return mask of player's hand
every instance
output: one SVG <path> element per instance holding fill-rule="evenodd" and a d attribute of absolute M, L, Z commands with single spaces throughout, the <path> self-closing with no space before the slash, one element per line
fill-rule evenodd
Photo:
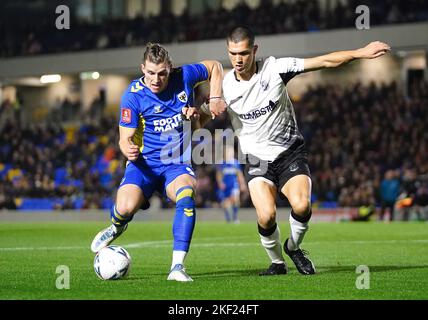
<path fill-rule="evenodd" d="M 136 161 L 138 158 L 140 153 L 140 149 L 138 145 L 137 145 L 129 144 L 124 151 L 126 158 L 130 161 Z"/>
<path fill-rule="evenodd" d="M 388 44 L 378 41 L 374 42 L 372 42 L 365 47 L 357 50 L 357 55 L 359 58 L 372 59 L 377 58 L 384 55 L 391 50 L 391 48 Z"/>
<path fill-rule="evenodd" d="M 182 109 L 182 113 L 185 119 L 188 120 L 192 121 L 197 120 L 201 117 L 200 116 L 198 109 L 194 107 L 187 106 Z"/>
<path fill-rule="evenodd" d="M 212 119 L 226 111 L 227 107 L 226 103 L 225 102 L 222 98 L 213 98 L 209 99 L 209 108 L 211 112 Z"/>
<path fill-rule="evenodd" d="M 219 188 L 222 192 L 223 191 L 226 189 L 226 185 L 222 182 L 220 182 L 219 184 Z"/>

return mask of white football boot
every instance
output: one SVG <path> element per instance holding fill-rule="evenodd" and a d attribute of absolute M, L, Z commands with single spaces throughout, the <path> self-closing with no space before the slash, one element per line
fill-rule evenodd
<path fill-rule="evenodd" d="M 181 282 L 190 282 L 194 280 L 187 274 L 183 265 L 181 264 L 176 264 L 172 270 L 171 270 L 167 279 L 168 280 L 173 280 Z"/>
<path fill-rule="evenodd" d="M 97 234 L 92 242 L 91 246 L 91 250 L 95 253 L 96 253 L 102 249 L 107 246 L 123 233 L 127 228 L 127 223 L 125 226 L 119 227 L 121 226 L 116 226 L 112 224 L 112 225 L 104 229 Z"/>

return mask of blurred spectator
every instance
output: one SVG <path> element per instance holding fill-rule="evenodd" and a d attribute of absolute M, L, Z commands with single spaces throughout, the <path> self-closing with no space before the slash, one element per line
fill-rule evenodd
<path fill-rule="evenodd" d="M 400 194 L 398 197 L 396 206 L 398 211 L 401 215 L 400 220 L 408 221 L 410 217 L 411 209 L 414 205 L 414 202 L 417 190 L 417 177 L 415 169 L 411 168 L 406 168 L 403 175 L 402 180 Z"/>
<path fill-rule="evenodd" d="M 6 194 L 5 189 L 4 187 L 0 187 L 0 211 L 1 209 L 12 210 L 16 210 L 17 208 L 17 207 L 13 199 L 10 195 Z"/>
<path fill-rule="evenodd" d="M 198 166 L 195 172 L 197 178 L 196 195 L 196 207 L 216 207 L 218 206 L 216 194 L 214 186 L 215 186 L 213 182 L 215 178 L 214 179 L 215 172 L 214 167 Z"/>
<path fill-rule="evenodd" d="M 89 110 L 91 117 L 97 119 L 101 119 L 103 115 L 105 109 L 106 103 L 105 93 L 105 89 L 100 89 L 97 96 L 93 101 L 90 106 L 90 110 Z"/>
<path fill-rule="evenodd" d="M 74 208 L 76 200 L 83 199 L 83 208 L 103 207 L 102 198 L 111 197 L 113 184 L 117 183 L 122 174 L 123 167 L 117 161 L 122 158 L 115 144 L 115 136 L 111 131 L 117 128 L 116 118 L 104 118 L 97 123 L 86 122 L 78 131 L 71 127 L 64 128 L 57 126 L 59 124 L 51 121 L 46 125 L 34 125 L 21 129 L 13 122 L 7 123 L 0 131 L 0 193 L 3 205 L 10 207 L 10 198 L 37 198 L 64 199 L 59 203 L 55 203 L 55 208 L 62 209 Z M 112 128 L 106 136 L 103 125 L 108 128 Z"/>
<path fill-rule="evenodd" d="M 342 87 L 335 85 L 323 85 L 310 87 L 299 99 L 294 99 L 296 114 L 309 149 L 313 188 L 314 205 L 321 207 L 329 205 L 360 208 L 360 217 L 373 217 L 373 207 L 393 208 L 394 198 L 398 199 L 394 211 L 400 213 L 400 219 L 411 219 L 413 213 L 426 220 L 427 204 L 428 163 L 426 156 L 428 148 L 427 120 L 428 116 L 428 83 L 421 81 L 413 85 L 411 98 L 404 97 L 401 88 L 395 83 L 376 85 L 372 83 L 366 86 L 359 83 Z M 44 198 L 62 200 L 55 203 L 57 208 L 103 208 L 113 196 L 113 192 L 122 178 L 125 161 L 117 145 L 118 139 L 117 121 L 115 117 L 100 114 L 100 118 L 87 115 L 75 125 L 50 121 L 46 124 L 32 124 L 21 128 L 14 119 L 3 122 L 3 112 L 10 110 L 12 103 L 6 101 L 1 104 L 0 143 L 0 201 L 2 207 L 11 207 L 15 204 L 20 207 L 18 199 Z M 213 165 L 194 165 L 197 178 L 197 207 L 219 207 L 215 192 L 215 169 Z M 227 129 L 231 127 L 226 113 L 206 125 L 211 132 L 219 128 Z M 250 198 L 242 202 L 242 207 L 251 206 Z M 197 97 L 199 103 L 205 99 Z M 163 206 L 168 207 L 168 203 L 164 201 Z M 397 197 L 397 187 L 401 196 Z"/>
<path fill-rule="evenodd" d="M 400 187 L 400 182 L 394 170 L 388 170 L 385 174 L 385 176 L 381 183 L 380 187 L 381 209 L 380 216 L 380 220 L 384 220 L 385 209 L 389 209 L 390 222 L 394 220 L 394 211 L 395 203 L 399 195 Z"/>
<path fill-rule="evenodd" d="M 424 174 L 419 182 L 414 201 L 415 210 L 417 217 L 418 220 L 423 221 L 427 221 L 428 219 L 428 176 Z"/>
<path fill-rule="evenodd" d="M 118 18 L 114 19 L 106 18 L 98 23 L 79 20 L 73 17 L 71 22 L 72 28 L 66 32 L 56 29 L 54 24 L 46 20 L 42 21 L 28 14 L 24 23 L 14 22 L 23 16 L 12 17 L 5 23 L 0 22 L 0 57 L 5 57 L 76 51 L 83 50 L 93 50 L 142 45 L 150 41 L 165 43 L 196 41 L 211 39 L 223 39 L 231 27 L 237 24 L 250 24 L 258 35 L 298 32 L 316 32 L 321 30 L 341 28 L 351 28 L 355 26 L 355 8 L 362 3 L 356 0 L 340 1 L 334 1 L 335 5 L 320 6 L 320 1 L 315 0 L 275 1 L 269 1 L 262 1 L 257 8 L 251 8 L 242 0 L 233 10 L 228 11 L 223 8 L 213 9 L 207 7 L 206 11 L 196 15 L 190 15 L 188 10 L 184 10 L 181 16 L 175 16 L 167 11 L 163 11 L 157 16 L 142 17 L 138 15 L 132 19 Z M 383 1 L 367 0 L 363 3 L 369 7 L 371 15 L 371 25 L 378 25 L 428 21 L 428 2 L 419 0 L 395 1 Z"/>
<path fill-rule="evenodd" d="M 413 98 L 408 99 L 403 96 L 401 89 L 394 83 L 377 86 L 373 83 L 368 86 L 357 84 L 343 88 L 329 85 L 310 88 L 295 104 L 297 117 L 308 145 L 313 179 L 313 192 L 318 201 L 338 201 L 339 206 L 349 206 L 358 207 L 363 204 L 365 195 L 373 193 L 377 196 L 381 181 L 380 173 L 387 170 L 400 170 L 406 166 L 420 170 L 426 166 L 426 152 L 428 145 L 426 137 L 426 122 L 428 111 L 424 106 L 428 103 L 427 83 L 421 81 L 414 89 L 415 94 Z M 376 198 L 376 205 L 381 202 L 381 198 Z"/>
<path fill-rule="evenodd" d="M 368 205 L 363 205 L 358 208 L 357 215 L 352 217 L 351 220 L 354 221 L 364 221 L 366 222 L 370 220 L 375 213 L 375 208 L 374 204 L 366 204 Z"/>

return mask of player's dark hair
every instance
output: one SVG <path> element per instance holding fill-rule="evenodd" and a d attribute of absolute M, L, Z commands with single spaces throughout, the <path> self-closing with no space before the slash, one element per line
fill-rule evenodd
<path fill-rule="evenodd" d="M 166 63 L 171 67 L 172 63 L 171 59 L 167 50 L 159 44 L 157 43 L 147 43 L 145 51 L 143 57 L 143 62 L 144 64 L 147 60 L 157 65 L 162 63 Z"/>
<path fill-rule="evenodd" d="M 249 41 L 250 48 L 254 46 L 255 39 L 255 35 L 254 33 L 249 27 L 245 26 L 237 26 L 239 27 L 234 27 L 228 34 L 227 40 L 228 44 L 230 42 L 236 43 L 247 40 Z"/>

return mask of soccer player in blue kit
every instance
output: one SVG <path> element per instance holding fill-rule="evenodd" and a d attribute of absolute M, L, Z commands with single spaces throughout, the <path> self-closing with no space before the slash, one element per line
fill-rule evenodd
<path fill-rule="evenodd" d="M 184 262 L 189 249 L 196 218 L 194 192 L 196 183 L 194 173 L 190 163 L 191 129 L 190 120 L 195 120 L 191 112 L 186 112 L 193 103 L 193 91 L 195 86 L 204 81 L 210 81 L 210 108 L 213 117 L 226 110 L 226 106 L 222 98 L 223 69 L 219 61 L 205 60 L 200 63 L 184 65 L 179 68 L 173 68 L 169 53 L 159 44 L 148 43 L 144 54 L 142 67 L 143 77 L 133 81 L 122 97 L 119 128 L 119 145 L 122 152 L 128 160 L 124 176 L 117 193 L 116 202 L 110 213 L 112 225 L 99 232 L 92 241 L 91 250 L 97 252 L 108 245 L 124 232 L 135 214 L 140 208 L 147 209 L 149 205 L 149 199 L 155 191 L 159 191 L 176 204 L 176 211 L 173 223 L 173 252 L 171 269 L 167 279 L 178 281 L 194 281 L 185 271 Z"/>
<path fill-rule="evenodd" d="M 239 162 L 234 157 L 234 148 L 229 146 L 225 148 L 225 161 L 217 166 L 216 177 L 218 188 L 218 197 L 221 202 L 225 215 L 226 221 L 229 222 L 239 223 L 238 214 L 240 203 L 240 192 L 248 192 L 244 176 Z"/>

